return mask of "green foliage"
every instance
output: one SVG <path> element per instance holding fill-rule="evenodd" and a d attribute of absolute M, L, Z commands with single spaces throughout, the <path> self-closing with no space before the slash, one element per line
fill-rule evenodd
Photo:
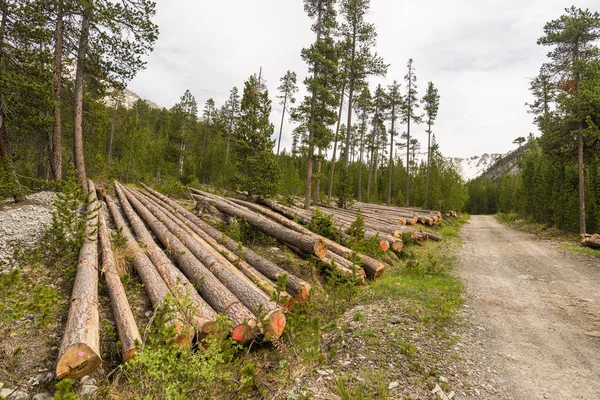
<path fill-rule="evenodd" d="M 310 223 L 307 228 L 316 233 L 332 240 L 339 240 L 339 233 L 334 220 L 333 219 L 333 215 L 322 212 L 318 207 L 312 214 Z"/>
<path fill-rule="evenodd" d="M 54 396 L 54 400 L 76 400 L 79 398 L 75 394 L 73 390 L 73 383 L 71 379 L 64 379 L 60 381 L 55 385 L 57 390 Z"/>
<path fill-rule="evenodd" d="M 358 241 L 365 239 L 365 233 L 364 218 L 360 208 L 357 211 L 357 216 L 356 220 L 352 223 L 346 233 Z"/>
<path fill-rule="evenodd" d="M 269 196 L 275 193 L 281 177 L 281 173 L 273 152 L 274 143 L 270 138 L 273 133 L 273 125 L 269 119 L 271 111 L 271 102 L 268 97 L 268 91 L 263 91 L 260 87 L 256 77 L 252 76 L 245 83 L 244 92 L 241 104 L 240 116 L 235 134 L 235 161 L 237 168 L 237 173 L 235 177 L 235 182 L 241 190 L 247 191 L 251 195 Z"/>

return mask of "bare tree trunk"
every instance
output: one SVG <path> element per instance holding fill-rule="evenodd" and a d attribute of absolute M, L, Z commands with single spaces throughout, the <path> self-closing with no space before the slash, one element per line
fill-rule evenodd
<path fill-rule="evenodd" d="M 183 177 L 183 172 L 185 152 L 186 147 L 185 138 L 185 121 L 184 121 L 182 126 L 181 135 L 180 151 L 179 158 L 179 177 Z"/>
<path fill-rule="evenodd" d="M 352 48 L 350 61 L 351 63 L 348 80 L 349 80 L 348 108 L 348 112 L 346 128 L 347 128 L 345 141 L 344 158 L 344 169 L 348 169 L 349 159 L 349 153 L 350 141 L 352 122 L 352 107 L 355 83 L 355 73 L 353 65 L 356 57 L 356 40 L 357 34 L 356 23 L 354 26 L 352 41 Z"/>
<path fill-rule="evenodd" d="M 375 145 L 375 138 L 378 132 L 377 128 L 375 127 L 372 134 L 371 147 L 370 165 L 367 186 L 367 201 L 371 201 L 371 187 L 373 171 L 374 164 L 374 160 L 376 156 Z"/>
<path fill-rule="evenodd" d="M 84 192 L 88 192 L 86 171 L 85 166 L 83 142 L 83 125 L 82 127 L 83 108 L 84 76 L 85 72 L 86 58 L 88 47 L 90 24 L 89 9 L 85 8 L 83 13 L 80 37 L 79 42 L 77 58 L 76 74 L 74 88 L 74 121 L 73 125 L 74 133 L 74 159 L 75 167 L 78 173 L 77 179 Z"/>
<path fill-rule="evenodd" d="M 364 142 L 364 133 L 366 129 L 366 122 L 363 118 L 363 125 L 361 129 L 360 143 L 359 153 L 359 157 L 358 180 L 358 195 L 357 197 L 359 202 L 362 201 L 362 168 L 363 164 Z"/>
<path fill-rule="evenodd" d="M 391 204 L 392 181 L 393 171 L 393 152 L 395 128 L 395 121 L 396 117 L 395 110 L 395 102 L 393 102 L 392 107 L 392 111 L 391 118 L 392 120 L 390 136 L 390 147 L 388 177 L 388 182 L 386 202 L 387 206 Z"/>
<path fill-rule="evenodd" d="M 429 193 L 430 179 L 431 147 L 431 123 L 429 123 L 428 128 L 428 148 L 427 163 L 426 184 L 426 191 L 425 196 L 424 209 L 428 209 L 428 199 Z"/>
<path fill-rule="evenodd" d="M 280 152 L 280 148 L 282 133 L 286 108 L 287 102 L 288 93 L 286 90 L 285 94 L 281 120 L 280 129 L 278 140 L 278 143 L 276 157 L 278 158 Z"/>
<path fill-rule="evenodd" d="M 112 119 L 111 124 L 111 129 L 109 139 L 107 157 L 108 164 L 111 165 L 112 163 L 112 153 L 113 143 L 116 127 L 116 122 L 117 112 L 119 105 L 119 100 L 115 98 L 115 103 L 113 111 Z"/>
<path fill-rule="evenodd" d="M 586 225 L 585 202 L 585 193 L 584 170 L 584 141 L 583 134 L 579 132 L 578 137 L 578 166 L 579 188 L 579 200 L 580 210 L 579 214 L 580 224 L 580 234 L 586 234 Z"/>
<path fill-rule="evenodd" d="M 343 107 L 344 97 L 345 91 L 346 79 L 343 80 L 342 87 L 340 97 L 340 104 L 338 114 L 338 118 L 335 135 L 331 167 L 330 172 L 328 188 L 328 203 L 331 202 L 333 188 L 333 184 L 334 178 L 337 147 L 339 136 L 339 132 L 341 123 Z"/>
<path fill-rule="evenodd" d="M 55 124 L 50 144 L 50 166 L 55 180 L 62 180 L 62 127 L 61 104 L 62 80 L 62 71 L 63 67 L 62 60 L 63 38 L 64 25 L 63 16 L 63 9 L 62 0 L 59 0 L 57 6 L 57 18 L 55 36 L 54 71 L 53 72 L 53 85 L 55 105 L 54 110 L 54 116 Z"/>
<path fill-rule="evenodd" d="M 85 185 L 90 188 L 90 202 L 87 208 L 87 219 L 85 231 L 85 242 L 80 250 L 67 321 L 58 354 L 59 354 L 56 370 L 56 379 L 71 378 L 78 378 L 86 375 L 97 368 L 101 364 L 100 349 L 98 299 L 98 261 L 97 240 L 98 234 L 96 230 L 98 220 L 96 194 L 93 183 L 91 181 Z"/>
<path fill-rule="evenodd" d="M 320 177 L 322 166 L 322 150 L 320 146 L 319 148 L 317 166 L 317 177 L 315 181 L 315 189 L 314 194 L 315 202 L 318 203 L 320 199 L 320 193 L 321 175 Z"/>

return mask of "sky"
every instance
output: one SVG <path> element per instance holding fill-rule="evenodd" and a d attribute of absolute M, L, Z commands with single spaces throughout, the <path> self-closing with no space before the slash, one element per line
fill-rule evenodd
<path fill-rule="evenodd" d="M 536 44 L 546 22 L 559 17 L 573 3 L 557 0 L 422 0 L 416 1 L 394 0 L 371 0 L 371 7 L 365 19 L 375 25 L 378 36 L 375 51 L 390 65 L 386 77 L 370 79 L 372 91 L 378 83 L 386 86 L 397 80 L 404 86 L 407 60 L 412 57 L 416 71 L 419 98 L 423 95 L 428 82 L 433 82 L 438 89 L 441 98 L 439 112 L 433 131 L 443 156 L 464 158 L 487 153 L 504 153 L 516 147 L 512 142 L 515 138 L 538 132 L 524 103 L 533 101 L 528 89 L 530 79 L 537 75 L 549 49 Z M 158 0 L 155 22 L 160 28 L 159 38 L 147 60 L 147 68 L 139 73 L 129 85 L 130 90 L 160 106 L 171 108 L 188 88 L 198 101 L 200 113 L 207 99 L 213 98 L 219 108 L 226 100 L 232 87 L 242 88 L 245 80 L 262 69 L 273 104 L 271 119 L 275 127 L 275 137 L 279 132 L 282 108 L 275 96 L 280 79 L 288 69 L 298 73 L 299 99 L 305 94 L 303 81 L 309 70 L 300 55 L 301 49 L 309 46 L 315 39 L 310 27 L 312 22 L 304 12 L 302 0 L 222 0 L 213 2 L 192 0 Z M 426 148 L 425 124 L 411 126 L 411 132 Z M 282 147 L 290 149 L 292 124 L 286 121 L 283 131 Z M 580 0 L 576 7 L 598 10 L 592 3 L 598 0 Z"/>

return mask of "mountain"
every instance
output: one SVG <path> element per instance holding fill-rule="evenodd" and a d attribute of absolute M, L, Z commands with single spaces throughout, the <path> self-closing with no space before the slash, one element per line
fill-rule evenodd
<path fill-rule="evenodd" d="M 490 154 L 486 153 L 480 156 L 473 156 L 469 158 L 452 158 L 448 157 L 444 158 L 446 163 L 456 168 L 463 178 L 467 181 L 474 179 L 481 175 L 499 160 L 508 154 L 504 155 L 496 153 L 492 153 Z"/>
<path fill-rule="evenodd" d="M 162 108 L 153 102 L 149 100 L 143 98 L 130 90 L 126 88 L 123 92 L 120 97 L 120 104 L 126 108 L 130 108 L 134 105 L 136 101 L 141 100 L 147 103 L 150 108 L 158 109 Z M 110 107 L 114 107 L 114 98 L 108 97 L 104 99 L 106 104 Z"/>

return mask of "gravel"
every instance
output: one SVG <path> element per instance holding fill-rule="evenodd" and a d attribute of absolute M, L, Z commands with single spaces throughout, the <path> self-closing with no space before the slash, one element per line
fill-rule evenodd
<path fill-rule="evenodd" d="M 56 193 L 52 192 L 39 192 L 26 196 L 25 201 L 18 204 L 10 204 L 0 211 L 0 271 L 14 268 L 14 263 L 12 259 L 13 254 L 16 244 L 20 242 L 27 249 L 34 247 L 41 238 L 51 222 L 51 217 L 52 205 L 56 197 Z"/>

